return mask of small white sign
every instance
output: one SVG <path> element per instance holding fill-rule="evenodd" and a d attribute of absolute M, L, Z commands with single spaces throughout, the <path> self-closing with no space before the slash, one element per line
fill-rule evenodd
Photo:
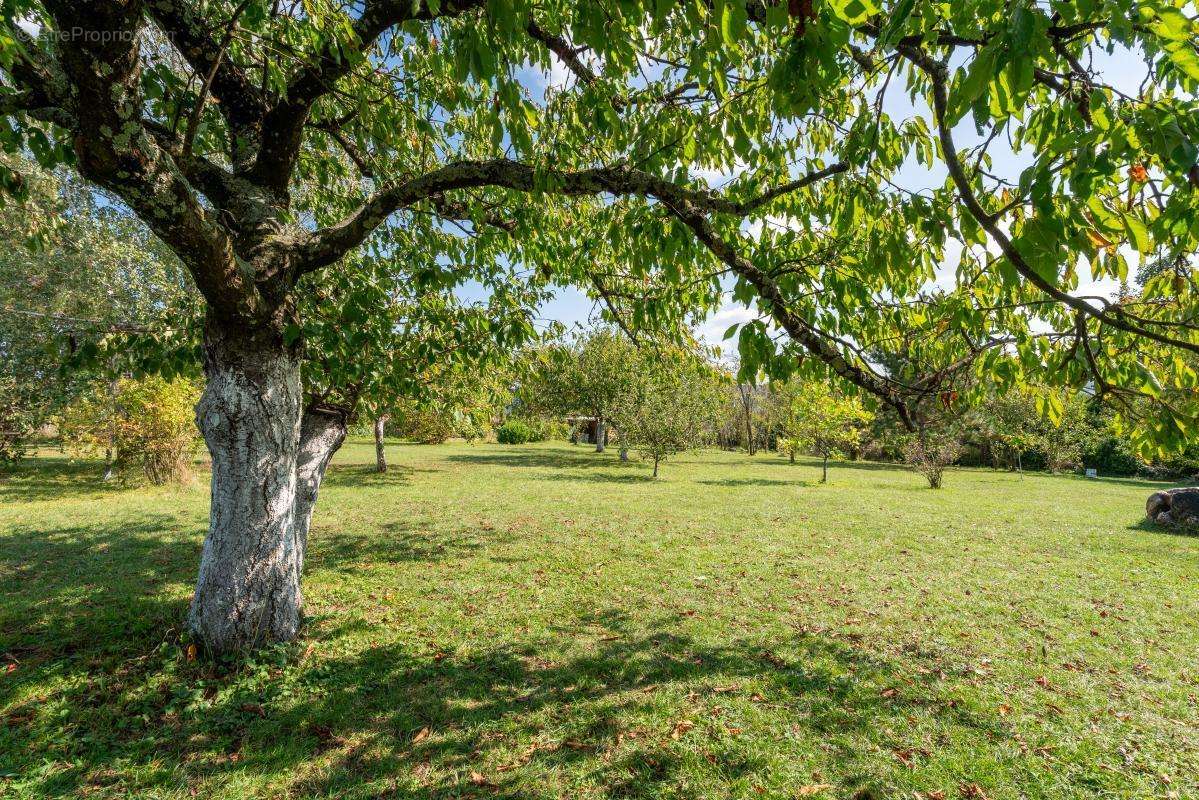
<path fill-rule="evenodd" d="M 1093 468 L 1086 468 L 1085 472 L 1085 476 L 1089 478 L 1097 478 L 1097 469 Z"/>

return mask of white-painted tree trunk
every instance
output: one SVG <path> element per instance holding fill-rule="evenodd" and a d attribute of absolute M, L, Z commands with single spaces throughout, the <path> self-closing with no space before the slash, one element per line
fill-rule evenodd
<path fill-rule="evenodd" d="M 299 630 L 302 612 L 301 573 L 311 514 L 327 464 L 346 436 L 343 416 L 312 411 L 303 414 L 299 364 L 294 354 L 281 346 L 240 343 L 210 332 L 206 345 L 207 384 L 197 408 L 197 421 L 212 459 L 210 523 L 189 616 L 189 628 L 213 652 L 244 650 L 268 641 L 290 641 Z"/>
<path fill-rule="evenodd" d="M 344 415 L 316 409 L 305 410 L 302 418 L 301 433 L 297 457 L 297 488 L 295 512 L 295 534 L 300 550 L 300 564 L 301 572 L 306 556 L 309 530 L 317 496 L 330 460 L 344 442 L 347 434 L 347 429 Z"/>
<path fill-rule="evenodd" d="M 597 419 L 595 442 L 596 446 L 595 450 L 598 454 L 604 452 L 606 441 L 606 421 L 601 417 Z"/>
<path fill-rule="evenodd" d="M 384 444 L 385 427 L 386 417 L 381 416 L 376 418 L 375 417 L 373 429 L 375 442 L 376 458 L 376 471 L 384 474 L 387 470 L 387 465 Z"/>

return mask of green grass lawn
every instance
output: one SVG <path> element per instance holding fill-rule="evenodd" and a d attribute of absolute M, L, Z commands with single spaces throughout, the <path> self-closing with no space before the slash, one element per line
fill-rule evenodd
<path fill-rule="evenodd" d="M 188 661 L 179 639 L 206 525 L 206 475 L 189 489 L 119 488 L 98 483 L 99 467 L 51 457 L 30 460 L 0 483 L 0 796 L 174 797 L 865 798 L 1064 798 L 1199 797 L 1199 539 L 1150 529 L 1140 519 L 1152 483 L 953 470 L 941 491 L 928 490 L 919 476 L 882 464 L 833 465 L 830 485 L 818 485 L 819 464 L 709 451 L 665 463 L 661 480 L 649 481 L 647 466 L 569 446 L 391 446 L 392 473 L 375 476 L 371 446 L 355 441 L 339 454 L 318 505 L 305 584 L 308 622 L 301 641 L 233 664 Z"/>

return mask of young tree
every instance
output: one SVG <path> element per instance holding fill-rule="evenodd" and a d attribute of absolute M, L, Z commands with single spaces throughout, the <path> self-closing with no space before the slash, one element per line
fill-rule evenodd
<path fill-rule="evenodd" d="M 610 326 L 599 326 L 591 330 L 578 332 L 571 341 L 546 348 L 536 355 L 521 389 L 521 396 L 527 406 L 560 416 L 579 414 L 591 416 L 596 420 L 596 452 L 604 452 L 608 436 L 606 427 L 613 422 L 615 410 L 634 388 L 639 376 L 641 363 L 637 345 L 622 332 Z"/>
<path fill-rule="evenodd" d="M 860 443 L 863 427 L 872 417 L 857 398 L 838 391 L 829 385 L 815 382 L 807 382 L 785 387 L 780 391 L 782 411 L 780 435 L 784 448 L 793 463 L 796 450 L 811 452 L 822 457 L 822 483 L 827 481 L 828 459 Z"/>
<path fill-rule="evenodd" d="M 373 418 L 372 425 L 376 455 L 376 473 L 385 473 L 388 468 L 386 458 L 384 441 L 385 427 L 388 418 L 387 414 Z"/>
<path fill-rule="evenodd" d="M 962 448 L 961 444 L 956 437 L 947 432 L 939 432 L 921 431 L 920 433 L 910 436 L 903 449 L 904 459 L 913 469 L 923 475 L 932 489 L 938 489 L 942 486 L 944 470 L 961 456 Z"/>
<path fill-rule="evenodd" d="M 754 456 L 766 437 L 765 423 L 768 412 L 769 397 L 765 388 L 749 382 L 738 381 L 734 388 L 738 421 L 744 437 L 748 456 Z"/>
<path fill-rule="evenodd" d="M 645 352 L 641 361 L 640 378 L 629 393 L 622 395 L 614 410 L 613 418 L 632 447 L 644 457 L 653 460 L 653 478 L 658 478 L 660 461 L 678 453 L 700 447 L 712 440 L 724 397 L 722 379 L 718 372 L 696 352 L 673 348 L 664 348 L 658 352 Z"/>

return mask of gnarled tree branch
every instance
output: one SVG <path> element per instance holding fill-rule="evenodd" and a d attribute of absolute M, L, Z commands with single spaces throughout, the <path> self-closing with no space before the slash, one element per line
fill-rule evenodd
<path fill-rule="evenodd" d="M 737 200 L 709 191 L 682 186 L 642 170 L 623 165 L 575 171 L 562 171 L 549 168 L 536 168 L 526 163 L 502 159 L 454 162 L 425 174 L 384 189 L 368 200 L 355 212 L 341 222 L 315 232 L 298 246 L 297 263 L 300 272 L 312 271 L 332 263 L 361 242 L 393 213 L 432 196 L 462 188 L 497 187 L 526 192 L 542 191 L 565 196 L 582 196 L 603 194 L 643 196 L 689 203 L 706 211 L 745 216 L 781 196 L 847 170 L 848 164 L 840 162 L 815 171 L 749 199 Z"/>

